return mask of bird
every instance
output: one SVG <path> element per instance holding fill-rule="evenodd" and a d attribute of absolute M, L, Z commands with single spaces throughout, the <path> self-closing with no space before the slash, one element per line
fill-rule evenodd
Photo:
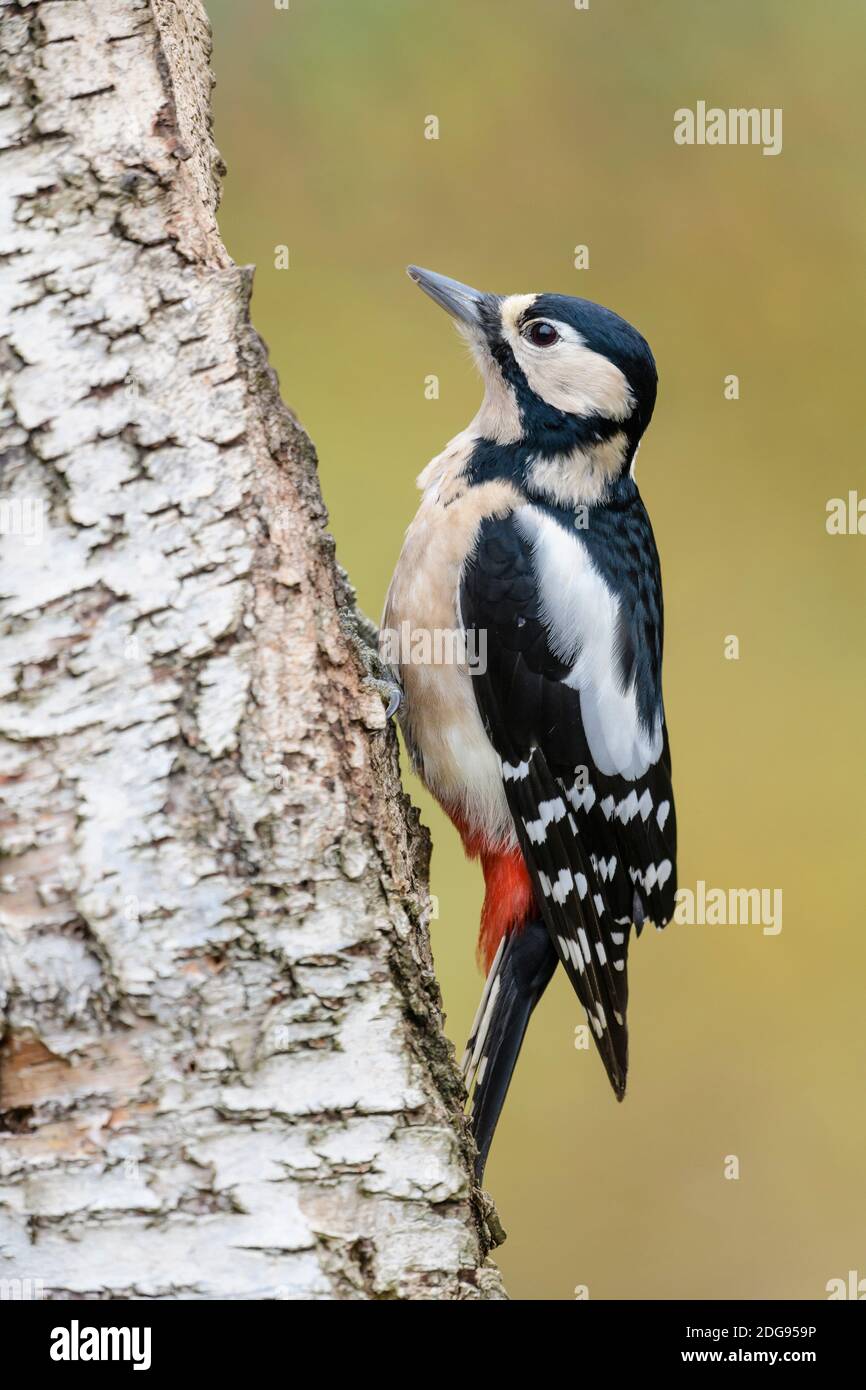
<path fill-rule="evenodd" d="M 531 1014 L 559 965 L 572 984 L 617 1100 L 624 1098 L 628 1065 L 628 946 L 647 921 L 662 929 L 675 913 L 676 827 L 669 742 L 662 695 L 663 605 L 659 557 L 650 521 L 635 480 L 635 458 L 657 401 L 657 367 L 647 340 L 619 314 L 591 301 L 558 293 L 492 294 L 413 265 L 407 274 L 456 323 L 481 374 L 485 395 L 475 417 L 419 474 L 420 506 L 407 531 L 388 591 L 382 620 L 383 656 L 401 692 L 398 717 L 412 765 L 459 832 L 467 856 L 480 860 L 485 886 L 477 953 L 487 977 L 463 1061 L 479 1184 Z M 436 648 L 436 633 L 457 633 L 461 642 Z"/>

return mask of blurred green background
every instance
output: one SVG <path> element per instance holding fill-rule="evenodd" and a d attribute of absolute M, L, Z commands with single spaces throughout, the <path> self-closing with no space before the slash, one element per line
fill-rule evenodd
<path fill-rule="evenodd" d="M 644 935 L 631 952 L 631 1082 L 625 1105 L 616 1105 L 596 1054 L 573 1049 L 574 1026 L 584 1018 L 561 976 L 535 1015 L 486 1175 L 510 1238 L 498 1255 L 512 1297 L 568 1300 L 584 1284 L 593 1298 L 824 1298 L 827 1280 L 866 1270 L 866 1047 L 864 1021 L 864 584 L 866 537 L 826 534 L 826 500 L 866 486 L 862 440 L 864 311 L 862 97 L 866 84 L 866 12 L 859 0 L 734 0 L 713 7 L 688 0 L 593 0 L 585 13 L 568 0 L 292 0 L 288 12 L 265 0 L 206 0 L 215 30 L 216 136 L 229 166 L 220 223 L 233 258 L 258 265 L 253 310 L 289 401 L 316 442 L 337 548 L 367 611 L 377 617 L 405 527 L 416 507 L 415 475 L 474 414 L 480 386 L 448 319 L 404 277 L 409 260 L 497 292 L 556 290 L 594 298 L 620 311 L 648 336 L 660 365 L 660 401 L 637 468 L 663 559 L 667 628 L 665 686 L 681 835 L 680 884 L 783 889 L 783 932 L 772 938 L 755 926 L 677 926 Z M 441 905 L 433 941 L 452 1039 L 461 1051 L 482 984 L 473 960 L 482 887 L 449 825 L 416 783 L 411 788 L 434 835 L 433 889 Z M 676 147 L 672 112 L 702 99 L 710 105 L 783 107 L 784 150 L 773 159 L 752 147 Z M 590 270 L 573 269 L 574 245 L 589 245 Z M 724 399 L 724 376 L 739 375 L 740 400 Z M 739 1156 L 740 1180 L 724 1179 L 725 1155 Z M 727 635 L 739 637 L 740 660 L 723 658 Z M 428 114 L 440 119 L 439 141 L 423 138 Z M 440 399 L 424 399 L 427 375 L 439 376 Z M 290 269 L 274 268 L 279 245 L 289 247 Z"/>

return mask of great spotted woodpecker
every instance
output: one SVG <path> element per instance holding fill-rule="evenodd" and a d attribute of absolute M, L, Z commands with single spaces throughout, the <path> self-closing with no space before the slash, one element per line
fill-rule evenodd
<path fill-rule="evenodd" d="M 457 827 L 468 855 L 480 858 L 486 887 L 478 947 L 488 977 L 464 1059 L 480 1177 L 531 1013 L 560 961 L 582 1004 L 616 1096 L 624 1097 L 627 1068 L 627 952 L 632 925 L 639 934 L 646 919 L 665 926 L 674 910 L 676 826 L 661 679 L 663 627 L 660 569 L 651 526 L 634 479 L 635 455 L 656 403 L 657 373 L 649 345 L 631 325 L 603 306 L 560 294 L 493 295 L 413 266 L 409 276 L 458 322 L 483 377 L 486 394 L 475 418 L 420 475 L 421 505 L 408 533 L 388 592 L 382 631 L 404 634 L 395 663 L 402 688 L 401 725 L 417 771 Z M 448 629 L 474 639 L 459 661 L 437 660 L 417 637 Z"/>

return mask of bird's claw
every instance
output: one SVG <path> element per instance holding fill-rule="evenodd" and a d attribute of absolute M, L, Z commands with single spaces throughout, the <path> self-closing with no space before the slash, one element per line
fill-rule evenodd
<path fill-rule="evenodd" d="M 365 683 L 373 688 L 386 703 L 385 717 L 387 721 L 396 714 L 403 701 L 404 695 L 401 687 L 393 678 L 377 676 L 368 673 Z"/>
<path fill-rule="evenodd" d="M 344 610 L 342 617 L 344 628 L 356 647 L 366 672 L 365 683 L 373 687 L 386 703 L 385 719 L 389 720 L 397 713 L 404 699 L 404 693 L 398 681 L 394 679 L 389 666 L 384 663 L 380 654 L 378 642 L 379 635 L 377 626 L 356 606 Z"/>

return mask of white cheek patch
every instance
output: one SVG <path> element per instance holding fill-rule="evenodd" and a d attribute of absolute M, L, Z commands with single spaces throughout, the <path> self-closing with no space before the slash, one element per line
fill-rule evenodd
<path fill-rule="evenodd" d="M 582 542 L 532 506 L 515 511 L 515 522 L 531 545 L 542 618 L 554 653 L 564 663 L 572 666 L 563 683 L 579 692 L 582 722 L 591 754 L 600 772 L 609 775 L 618 773 L 630 781 L 642 777 L 661 755 L 663 740 L 660 717 L 648 731 L 638 716 L 635 682 L 623 689 L 620 677 L 616 639 L 620 602 L 593 564 Z"/>
<path fill-rule="evenodd" d="M 573 327 L 551 318 L 545 318 L 556 328 L 561 340 L 550 347 L 536 347 L 520 334 L 517 323 L 538 296 L 521 294 L 505 300 L 501 309 L 503 332 L 532 391 L 550 405 L 571 414 L 586 417 L 596 414 L 608 419 L 623 421 L 629 417 L 634 407 L 634 397 L 624 373 L 602 354 L 594 352 Z"/>

